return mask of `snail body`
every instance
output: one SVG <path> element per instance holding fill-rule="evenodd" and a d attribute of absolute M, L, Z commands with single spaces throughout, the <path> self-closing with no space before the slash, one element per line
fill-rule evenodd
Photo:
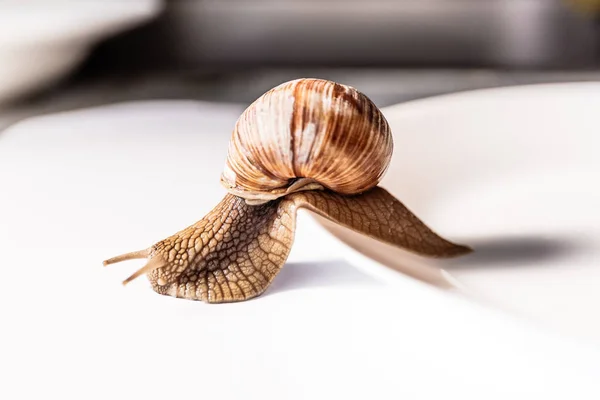
<path fill-rule="evenodd" d="M 299 79 L 278 85 L 260 97 L 243 112 L 234 127 L 221 180 L 228 193 L 218 205 L 200 221 L 144 250 L 129 253 L 106 260 L 105 265 L 135 258 L 149 258 L 148 263 L 128 278 L 124 284 L 146 273 L 154 290 L 161 294 L 213 303 L 243 301 L 260 295 L 265 291 L 285 263 L 294 239 L 296 210 L 305 208 L 341 225 L 381 241 L 430 257 L 451 257 L 471 252 L 468 247 L 455 244 L 437 235 L 388 192 L 377 185 L 387 170 L 393 150 L 392 134 L 385 117 L 368 97 L 351 87 L 320 79 Z"/>

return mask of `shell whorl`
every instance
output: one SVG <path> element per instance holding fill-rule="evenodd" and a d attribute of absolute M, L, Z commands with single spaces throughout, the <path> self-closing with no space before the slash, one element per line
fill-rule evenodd
<path fill-rule="evenodd" d="M 354 194 L 363 192 L 377 185 L 387 169 L 392 155 L 393 143 L 390 128 L 384 116 L 370 99 L 352 87 L 321 79 L 299 79 L 281 84 L 262 95 L 243 112 L 236 124 L 230 141 L 226 163 L 221 182 L 230 192 L 251 201 L 264 202 L 300 189 L 325 187 L 342 194 Z M 299 186 L 298 180 L 305 182 Z"/>

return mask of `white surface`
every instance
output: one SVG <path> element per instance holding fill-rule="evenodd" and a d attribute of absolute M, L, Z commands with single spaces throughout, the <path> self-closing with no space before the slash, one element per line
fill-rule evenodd
<path fill-rule="evenodd" d="M 38 0 L 34 1 L 8 0 L 0 3 L 0 103 L 49 84 L 67 74 L 84 59 L 92 45 L 101 39 L 142 22 L 154 16 L 161 9 L 162 1 L 156 0 L 99 1 Z"/>
<path fill-rule="evenodd" d="M 599 398 L 599 348 L 537 329 L 527 323 L 396 273 L 391 286 L 375 280 L 340 259 L 349 254 L 306 214 L 301 212 L 296 240 L 288 263 L 265 296 L 243 303 L 212 305 L 156 295 L 143 278 L 124 289 L 119 282 L 142 264 L 140 260 L 103 269 L 101 261 L 110 256 L 149 245 L 201 218 L 225 193 L 218 182 L 231 129 L 242 108 L 189 102 L 153 102 L 97 108 L 29 119 L 0 134 L 0 232 L 2 289 L 0 293 L 0 365 L 3 391 L 9 399 L 58 396 L 65 399 L 96 398 L 217 398 L 221 399 L 382 398 L 504 398 L 510 393 L 512 398 Z"/>
<path fill-rule="evenodd" d="M 476 253 L 464 258 L 447 261 L 419 260 L 428 265 L 444 269 L 473 295 L 565 334 L 600 342 L 600 143 L 600 83 L 541 85 L 477 91 L 438 97 L 388 108 L 386 112 L 395 133 L 395 149 L 393 162 L 382 184 L 387 187 L 439 232 L 475 247 Z"/>

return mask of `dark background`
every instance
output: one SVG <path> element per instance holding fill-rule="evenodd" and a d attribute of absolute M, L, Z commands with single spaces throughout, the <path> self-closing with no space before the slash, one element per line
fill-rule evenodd
<path fill-rule="evenodd" d="M 286 80 L 302 77 L 317 77 L 330 79 L 357 87 L 381 106 L 444 93 L 491 87 L 563 81 L 600 80 L 600 1 L 594 0 L 232 0 L 168 0 L 162 14 L 151 22 L 108 39 L 97 45 L 89 58 L 71 77 L 22 103 L 41 112 L 113 102 L 146 99 L 191 99 L 248 103 L 270 88 Z"/>

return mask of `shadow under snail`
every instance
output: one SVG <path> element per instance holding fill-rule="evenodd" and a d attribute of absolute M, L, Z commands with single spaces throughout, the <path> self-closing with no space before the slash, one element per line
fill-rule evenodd
<path fill-rule="evenodd" d="M 285 263 L 294 239 L 296 212 L 299 208 L 305 208 L 343 226 L 384 242 L 428 257 L 451 257 L 469 253 L 470 248 L 452 243 L 437 235 L 386 190 L 377 186 L 387 169 L 392 155 L 393 143 L 390 127 L 380 111 L 368 97 L 351 87 L 322 79 L 299 79 L 281 84 L 262 95 L 242 113 L 233 130 L 221 182 L 228 192 L 221 202 L 200 221 L 147 249 L 118 256 L 104 261 L 104 265 L 137 258 L 149 258 L 147 264 L 125 280 L 124 284 L 144 274 L 148 277 L 153 289 L 160 294 L 212 303 L 243 301 L 261 295 L 268 287 Z"/>

